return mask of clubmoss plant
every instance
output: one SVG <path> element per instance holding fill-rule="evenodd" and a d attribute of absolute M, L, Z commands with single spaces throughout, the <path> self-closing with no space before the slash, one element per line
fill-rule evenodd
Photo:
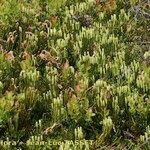
<path fill-rule="evenodd" d="M 4 149 L 10 148 L 43 149 L 79 150 L 86 149 L 126 149 L 149 148 L 149 141 L 150 107 L 149 103 L 150 99 L 150 55 L 148 47 L 149 27 L 148 21 L 149 11 L 149 3 L 145 1 L 127 0 L 128 1 L 116 0 L 108 0 L 104 1 L 96 0 L 78 0 L 74 1 L 62 0 L 57 1 L 47 0 L 36 0 L 19 2 L 15 0 L 0 1 L 0 104 L 0 139 L 8 141 L 8 140 L 17 141 L 17 145 L 7 147 L 3 145 Z M 75 144 L 76 140 L 93 140 L 92 145 L 88 142 Z M 50 140 L 54 140 L 56 144 L 48 145 Z M 141 16 L 145 19 L 144 21 Z M 41 143 L 48 142 L 45 144 Z"/>

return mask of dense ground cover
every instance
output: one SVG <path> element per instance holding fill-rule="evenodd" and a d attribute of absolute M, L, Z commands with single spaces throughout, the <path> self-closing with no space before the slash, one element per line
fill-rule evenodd
<path fill-rule="evenodd" d="M 150 78 L 150 14 L 149 10 L 150 4 L 149 0 L 129 0 L 125 1 L 121 0 L 61 0 L 57 1 L 49 0 L 24 0 L 20 1 L 16 0 L 1 0 L 0 3 L 0 141 L 0 149 L 37 149 L 84 150 L 107 149 L 112 150 L 133 149 L 150 149 Z M 52 141 L 56 142 L 39 146 L 39 141 Z M 7 141 L 12 141 L 11 146 L 4 145 Z M 85 140 L 93 140 L 86 142 L 82 143 Z"/>

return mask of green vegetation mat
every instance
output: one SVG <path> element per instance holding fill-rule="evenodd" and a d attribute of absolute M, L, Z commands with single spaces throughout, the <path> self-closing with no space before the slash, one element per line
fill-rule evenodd
<path fill-rule="evenodd" d="M 150 150 L 150 0 L 0 0 L 0 149 L 13 150 L 117 150 Z"/>

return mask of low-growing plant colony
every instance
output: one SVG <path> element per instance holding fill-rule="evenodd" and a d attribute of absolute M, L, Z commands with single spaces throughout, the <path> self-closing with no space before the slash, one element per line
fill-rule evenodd
<path fill-rule="evenodd" d="M 50 0 L 0 0 L 0 149 L 13 150 L 21 149 L 34 150 L 103 150 L 131 150 L 150 149 L 150 0 L 56 0 L 58 1 Z"/>

